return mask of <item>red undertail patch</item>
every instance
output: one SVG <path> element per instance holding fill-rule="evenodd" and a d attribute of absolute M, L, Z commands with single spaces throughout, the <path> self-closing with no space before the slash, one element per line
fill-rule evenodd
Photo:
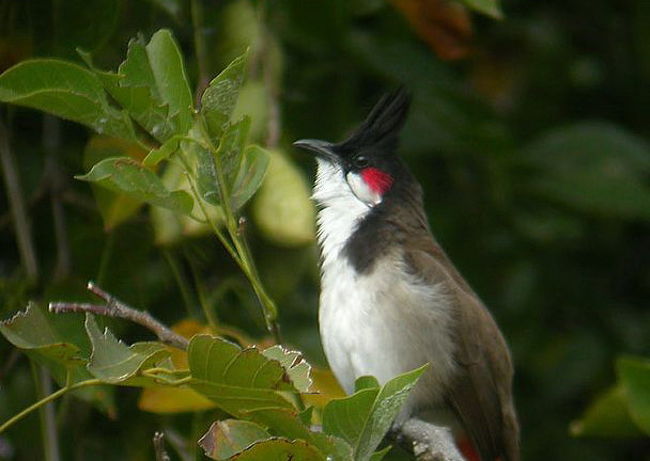
<path fill-rule="evenodd" d="M 383 195 L 391 186 L 393 182 L 392 176 L 376 168 L 370 167 L 361 170 L 361 175 L 364 181 L 370 188 L 374 192 Z"/>

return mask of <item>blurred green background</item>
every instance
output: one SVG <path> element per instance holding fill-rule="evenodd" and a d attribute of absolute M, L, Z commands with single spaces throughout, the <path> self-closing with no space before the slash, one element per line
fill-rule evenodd
<path fill-rule="evenodd" d="M 249 46 L 251 65 L 238 110 L 253 116 L 253 137 L 276 151 L 266 183 L 246 210 L 246 227 L 261 274 L 279 306 L 284 337 L 316 364 L 325 365 L 317 334 L 318 254 L 313 238 L 313 208 L 308 199 L 313 160 L 289 147 L 295 138 L 341 139 L 366 113 L 381 93 L 403 83 L 414 95 L 413 109 L 402 136 L 401 152 L 422 183 L 432 230 L 458 267 L 491 309 L 511 345 L 517 369 L 515 384 L 524 460 L 650 460 L 648 437 L 572 437 L 570 423 L 580 418 L 589 404 L 616 381 L 615 358 L 625 354 L 650 356 L 650 2 L 639 0 L 502 1 L 500 21 L 468 10 L 457 3 L 429 0 L 279 0 L 272 2 L 241 0 L 139 0 L 0 0 L 0 72 L 29 57 L 57 56 L 81 62 L 75 47 L 91 52 L 98 67 L 115 68 L 124 55 L 128 40 L 141 32 L 146 38 L 161 27 L 171 28 L 183 47 L 193 82 L 202 84 Z M 93 135 L 82 127 L 34 111 L 3 106 L 0 113 L 9 135 L 15 170 L 3 163 L 3 187 L 0 196 L 0 316 L 5 319 L 31 299 L 44 303 L 53 300 L 89 299 L 84 288 L 89 279 L 133 305 L 148 310 L 170 325 L 186 317 L 202 321 L 198 300 L 212 304 L 219 321 L 264 341 L 263 319 L 248 284 L 216 240 L 201 229 L 157 211 L 150 211 L 72 179 L 99 158 L 128 150 L 123 145 Z M 205 430 L 210 414 L 155 415 L 137 409 L 139 390 L 118 389 L 111 411 L 102 413 L 87 403 L 68 397 L 56 408 L 62 459 L 150 460 L 152 431 L 163 427 L 180 444 Z M 36 400 L 37 391 L 29 362 L 2 339 L 0 343 L 0 422 Z M 0 459 L 29 460 L 42 458 L 37 414 L 0 436 Z M 8 177 L 18 177 L 32 232 L 25 233 L 12 217 L 6 185 Z M 107 321 L 112 330 L 127 341 L 149 337 L 141 329 L 118 321 Z M 20 250 L 17 234 L 28 242 Z"/>

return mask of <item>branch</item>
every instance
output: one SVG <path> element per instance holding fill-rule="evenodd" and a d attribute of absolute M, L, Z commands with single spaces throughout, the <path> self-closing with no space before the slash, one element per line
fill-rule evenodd
<path fill-rule="evenodd" d="M 171 459 L 165 449 L 164 442 L 164 433 L 160 432 L 155 432 L 153 439 L 154 448 L 156 457 L 156 461 L 169 461 Z"/>
<path fill-rule="evenodd" d="M 91 313 L 105 316 L 122 318 L 143 326 L 153 332 L 161 342 L 185 351 L 188 346 L 188 340 L 174 332 L 152 316 L 147 312 L 135 309 L 125 304 L 96 285 L 92 281 L 87 284 L 87 289 L 105 301 L 106 305 L 102 305 L 83 303 L 53 302 L 49 304 L 49 311 L 55 313 L 80 312 Z"/>
<path fill-rule="evenodd" d="M 9 133 L 2 120 L 0 120 L 0 165 L 3 172 L 7 191 L 7 195 L 13 219 L 17 244 L 23 265 L 30 281 L 35 281 L 38 277 L 39 272 L 38 263 L 32 237 L 31 227 L 25 202 L 22 193 L 22 189 L 18 172 L 15 162 L 15 158 L 9 144 Z"/>
<path fill-rule="evenodd" d="M 405 422 L 402 426 L 397 429 L 397 437 L 401 445 L 414 454 L 418 461 L 465 461 L 465 458 L 461 455 L 456 446 L 450 430 L 446 427 L 438 426 L 415 418 L 411 418 Z"/>

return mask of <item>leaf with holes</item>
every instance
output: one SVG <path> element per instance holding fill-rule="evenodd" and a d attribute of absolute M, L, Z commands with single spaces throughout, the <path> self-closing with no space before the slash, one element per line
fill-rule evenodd
<path fill-rule="evenodd" d="M 233 210 L 237 210 L 247 203 L 260 187 L 265 177 L 270 161 L 270 156 L 268 151 L 257 145 L 251 145 L 245 149 L 241 159 L 238 172 L 231 187 L 230 200 L 231 206 Z"/>
<path fill-rule="evenodd" d="M 141 342 L 128 346 L 116 339 L 108 329 L 101 333 L 93 316 L 86 314 L 85 328 L 93 346 L 93 350 L 87 368 L 92 375 L 106 383 L 137 386 L 152 385 L 156 382 L 152 378 L 139 376 L 141 370 L 152 367 L 169 357 L 169 352 L 163 344 L 158 342 Z"/>
<path fill-rule="evenodd" d="M 24 311 L 19 312 L 7 320 L 0 322 L 0 333 L 15 346 L 23 351 L 32 359 L 48 368 L 59 385 L 63 386 L 68 382 L 72 384 L 93 378 L 86 368 L 90 351 L 90 345 L 84 333 L 80 315 L 71 314 L 64 316 L 58 316 L 45 311 L 34 304 L 29 304 Z M 109 388 L 102 386 L 98 386 L 74 391 L 74 395 L 85 400 L 92 402 L 100 409 L 109 414 L 114 412 L 113 392 Z"/>
<path fill-rule="evenodd" d="M 207 335 L 196 335 L 191 339 L 188 351 L 188 360 L 192 378 L 191 387 L 212 400 L 225 411 L 239 417 L 245 412 L 262 408 L 295 408 L 292 402 L 283 396 L 278 390 L 293 390 L 283 367 L 276 361 L 268 359 L 256 348 L 241 349 L 234 344 L 219 338 Z"/>
<path fill-rule="evenodd" d="M 244 79 L 245 71 L 247 60 L 247 52 L 234 60 L 216 77 L 211 81 L 208 87 L 204 92 L 201 98 L 201 114 L 205 119 L 211 140 L 214 144 L 218 143 L 236 105 L 240 89 Z"/>
<path fill-rule="evenodd" d="M 193 201 L 190 195 L 183 191 L 170 191 L 166 189 L 161 180 L 151 171 L 129 157 L 118 157 L 105 159 L 93 166 L 88 174 L 81 176 L 76 176 L 76 179 L 97 183 L 112 190 L 126 194 L 136 199 L 140 200 L 187 215 L 191 213 L 193 206 Z"/>
<path fill-rule="evenodd" d="M 155 33 L 146 47 L 146 52 L 156 86 L 161 98 L 169 107 L 169 116 L 174 120 L 177 133 L 183 134 L 189 131 L 192 124 L 193 114 L 193 100 L 186 73 L 183 58 L 179 47 L 170 31 L 163 29 Z"/>
<path fill-rule="evenodd" d="M 301 352 L 286 349 L 280 345 L 275 345 L 263 351 L 264 356 L 279 362 L 285 370 L 292 382 L 294 387 L 301 392 L 308 392 L 312 382 L 310 374 L 311 370 L 311 366 L 304 359 Z"/>
<path fill-rule="evenodd" d="M 204 451 L 205 455 L 212 459 L 219 460 L 227 460 L 244 450 L 256 442 L 270 438 L 269 433 L 262 427 L 252 422 L 228 419 L 230 420 L 215 421 L 208 430 L 201 438 L 198 443 Z"/>

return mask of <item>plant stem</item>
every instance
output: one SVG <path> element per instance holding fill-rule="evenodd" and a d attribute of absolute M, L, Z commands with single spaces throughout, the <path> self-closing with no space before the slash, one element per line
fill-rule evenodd
<path fill-rule="evenodd" d="M 162 251 L 163 255 L 169 266 L 180 290 L 187 312 L 190 317 L 197 317 L 195 305 L 186 277 L 183 275 L 178 261 L 169 249 L 165 248 Z"/>
<path fill-rule="evenodd" d="M 25 203 L 23 198 L 19 175 L 16 166 L 14 156 L 10 148 L 8 136 L 8 132 L 2 120 L 0 120 L 0 162 L 4 176 L 8 198 L 15 228 L 15 234 L 21 259 L 29 280 L 33 282 L 38 278 L 38 274 L 39 268 L 34 245 L 33 245 L 31 228 L 26 209 Z"/>
<path fill-rule="evenodd" d="M 203 92 L 209 84 L 209 77 L 208 64 L 204 36 L 203 15 L 203 6 L 200 0 L 191 0 L 190 7 L 191 11 L 194 45 L 198 69 L 198 82 L 195 97 L 195 104 L 198 110 L 200 104 L 200 99 Z"/>
<path fill-rule="evenodd" d="M 60 460 L 59 451 L 58 437 L 56 429 L 56 419 L 54 413 L 54 405 L 51 403 L 39 408 L 39 417 L 40 421 L 43 446 L 44 459 L 47 461 L 56 461 Z M 33 379 L 36 387 L 37 398 L 41 399 L 52 392 L 52 384 L 50 376 L 46 369 L 32 361 L 30 361 Z"/>
<path fill-rule="evenodd" d="M 57 399 L 58 398 L 73 390 L 86 387 L 99 385 L 103 383 L 98 379 L 92 379 L 84 381 L 68 386 L 64 387 L 33 404 L 12 417 L 0 426 L 0 433 L 2 433 L 11 426 L 42 406 Z"/>
<path fill-rule="evenodd" d="M 188 346 L 188 340 L 174 332 L 152 316 L 147 312 L 135 309 L 125 304 L 110 294 L 101 289 L 92 282 L 89 282 L 87 288 L 92 292 L 105 301 L 106 305 L 99 305 L 83 303 L 53 302 L 49 304 L 49 310 L 54 313 L 75 312 L 83 312 L 126 319 L 138 324 L 150 330 L 157 336 L 160 341 L 164 343 L 182 350 L 186 350 Z"/>
<path fill-rule="evenodd" d="M 268 330 L 274 338 L 276 343 L 281 344 L 280 330 L 277 321 L 277 308 L 265 289 L 260 279 L 248 246 L 240 230 L 238 221 L 231 207 L 220 160 L 217 149 L 212 142 L 205 122 L 202 118 L 199 126 L 203 136 L 207 143 L 215 162 L 219 196 L 225 215 L 226 226 L 229 236 L 235 247 L 237 256 L 236 260 L 242 270 L 249 280 L 261 305 L 266 325 Z M 201 205 L 201 196 L 197 195 L 198 201 Z"/>
<path fill-rule="evenodd" d="M 156 458 L 156 461 L 170 461 L 170 458 L 165 448 L 164 443 L 164 434 L 161 432 L 157 432 L 154 434 L 153 441 Z"/>

